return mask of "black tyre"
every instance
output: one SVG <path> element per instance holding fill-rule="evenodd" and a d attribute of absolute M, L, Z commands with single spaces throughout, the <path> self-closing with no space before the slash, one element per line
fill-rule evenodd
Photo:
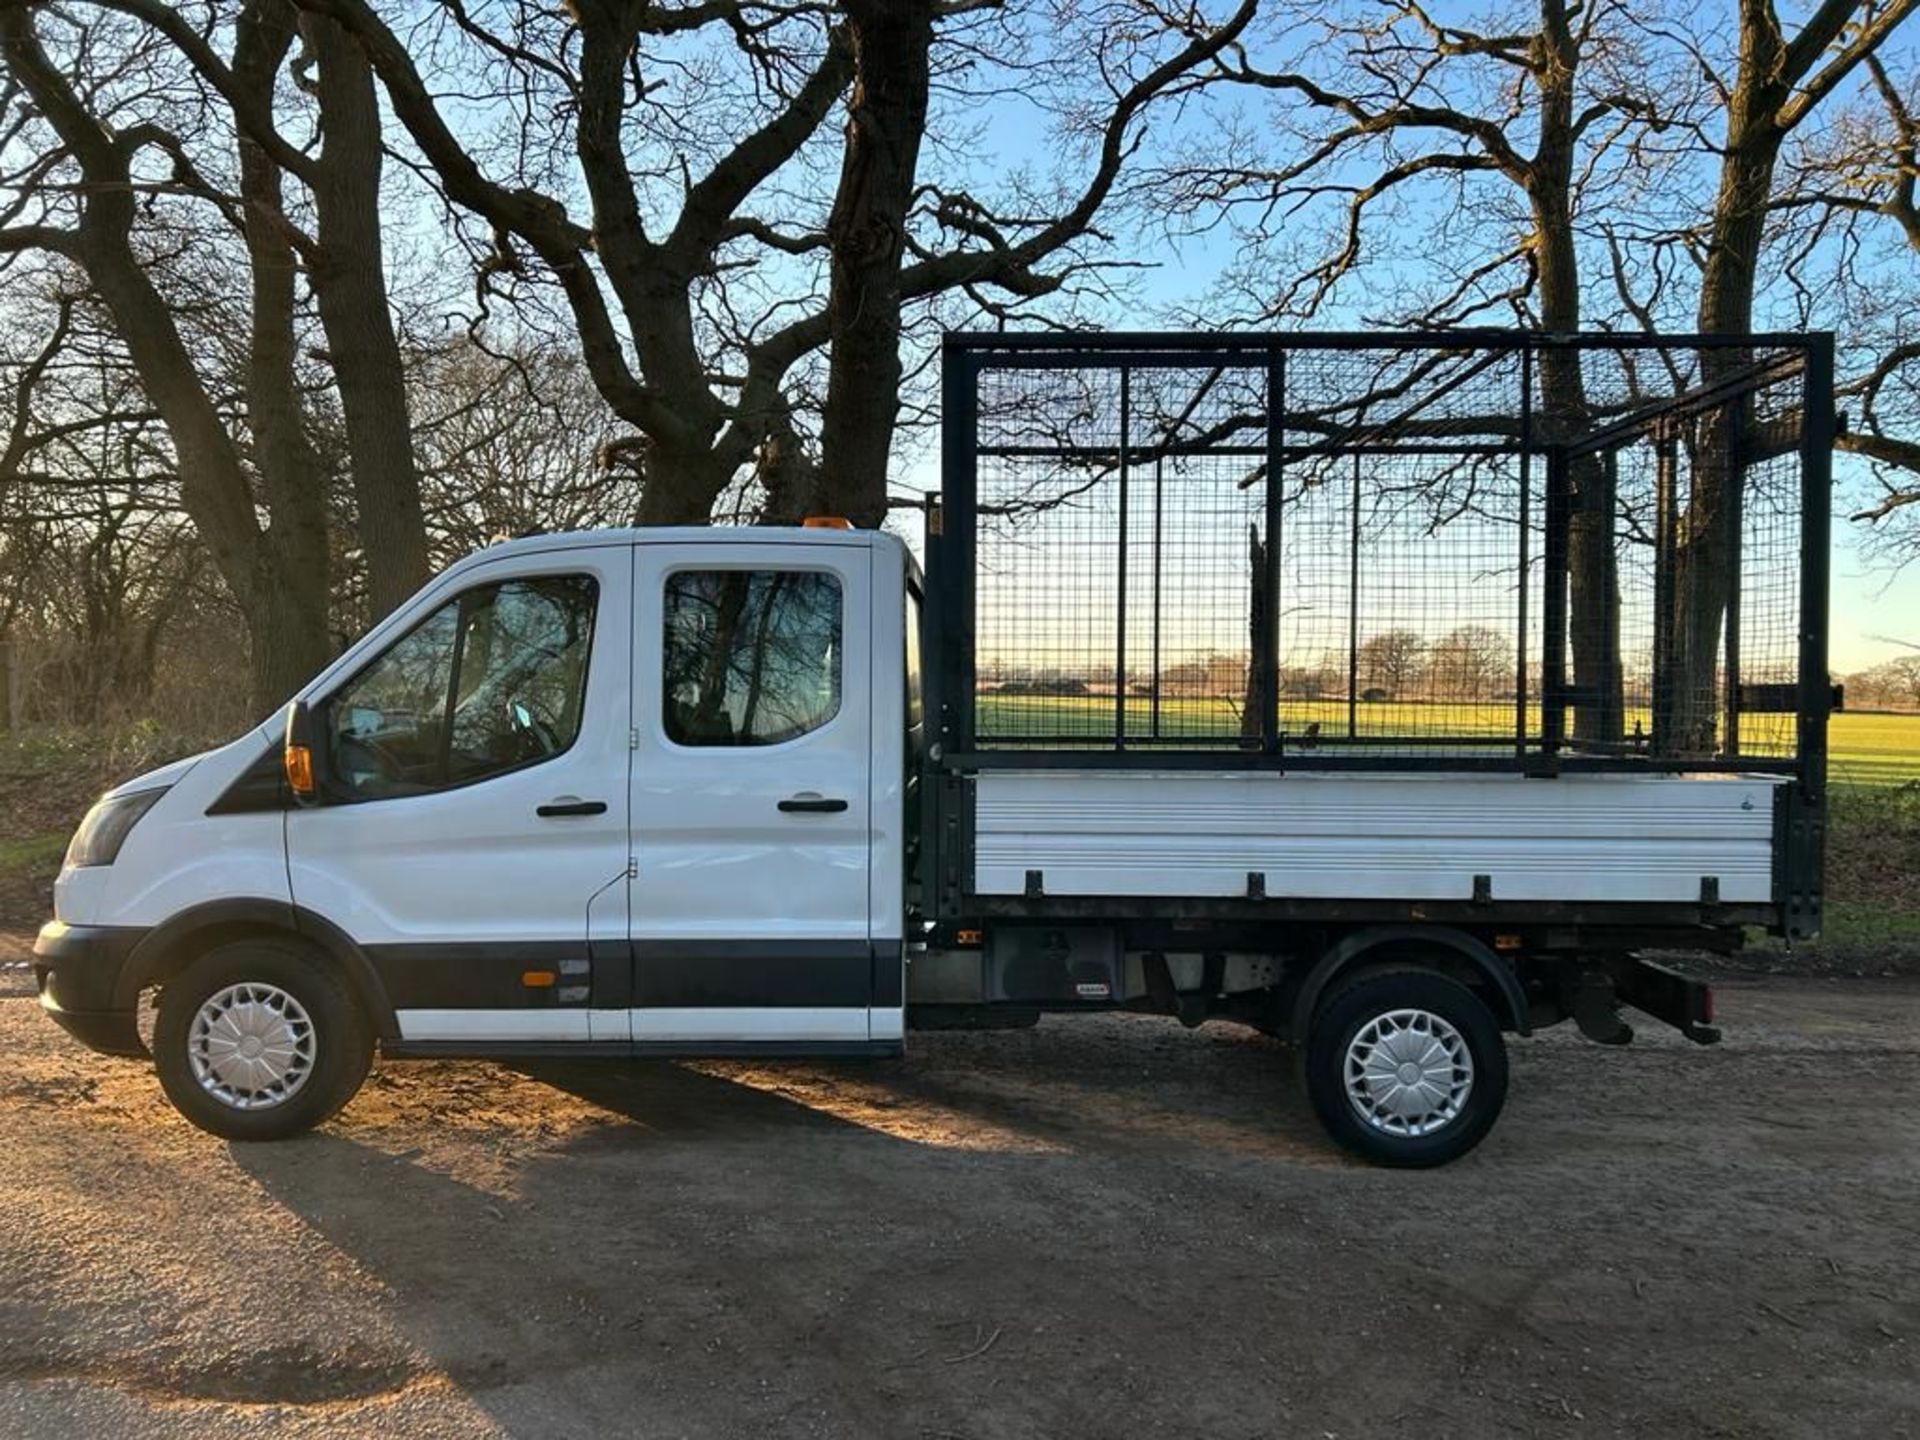
<path fill-rule="evenodd" d="M 204 1131 L 233 1140 L 276 1140 L 302 1133 L 332 1116 L 358 1091 L 372 1061 L 373 1033 L 361 1006 L 323 959 L 295 941 L 263 937 L 224 943 L 201 956 L 161 989 L 154 1035 L 155 1068 L 168 1098 L 186 1118 Z"/>
<path fill-rule="evenodd" d="M 1398 1167 L 1427 1167 L 1446 1163 L 1471 1150 L 1490 1131 L 1504 1104 L 1508 1082 L 1507 1055 L 1499 1027 L 1488 1007 L 1467 986 L 1430 969 L 1379 970 L 1329 988 L 1312 1017 L 1304 1060 L 1307 1097 L 1333 1139 L 1371 1162 Z"/>

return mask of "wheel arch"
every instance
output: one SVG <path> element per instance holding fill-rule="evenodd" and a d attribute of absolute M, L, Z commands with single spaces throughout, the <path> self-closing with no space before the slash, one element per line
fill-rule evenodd
<path fill-rule="evenodd" d="M 1366 928 L 1341 935 L 1314 964 L 1301 983 L 1292 1008 L 1291 1028 L 1295 1042 L 1305 1042 L 1315 1008 L 1334 980 L 1348 978 L 1363 971 L 1395 965 L 1421 965 L 1457 979 L 1486 994 L 1500 1028 L 1524 1035 L 1531 1033 L 1526 996 L 1511 968 L 1486 944 L 1469 933 L 1448 926 L 1392 925 Z"/>
<path fill-rule="evenodd" d="M 194 906 L 169 918 L 140 941 L 123 966 L 116 989 L 116 1005 L 127 1009 L 137 1005 L 140 991 L 176 976 L 198 956 L 223 943 L 258 936 L 294 939 L 314 948 L 334 962 L 366 1014 L 377 1038 L 395 1040 L 400 1036 L 394 1012 L 374 967 L 350 937 L 326 919 L 285 901 L 262 898 L 226 898 Z"/>

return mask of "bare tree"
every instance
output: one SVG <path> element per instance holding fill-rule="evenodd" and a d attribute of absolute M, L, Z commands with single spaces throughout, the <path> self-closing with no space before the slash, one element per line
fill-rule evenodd
<path fill-rule="evenodd" d="M 1273 97 L 1262 124 L 1238 123 L 1229 139 L 1161 175 L 1174 213 L 1200 225 L 1231 214 L 1249 244 L 1236 292 L 1265 319 L 1319 316 L 1364 282 L 1375 322 L 1410 326 L 1457 325 L 1500 314 L 1557 333 L 1596 323 L 1637 329 L 1676 324 L 1720 335 L 1751 331 L 1782 143 L 1808 126 L 1914 12 L 1912 0 L 1823 0 L 1796 30 L 1782 23 L 1770 0 L 1739 4 L 1736 53 L 1721 54 L 1718 15 L 1699 19 L 1635 0 L 1542 0 L 1504 6 L 1474 25 L 1439 17 L 1415 0 L 1377 7 L 1282 7 L 1272 31 L 1232 47 L 1215 69 L 1225 91 Z M 1730 568 L 1734 448 L 1724 433 L 1699 435 L 1676 561 L 1672 744 L 1688 753 L 1712 750 Z M 1618 741 L 1625 721 L 1619 634 L 1617 500 L 1608 468 L 1589 456 L 1571 463 L 1570 622 L 1577 739 Z M 1553 352 L 1540 366 L 1541 440 L 1567 439 L 1656 379 L 1639 373 L 1607 377 L 1609 393 L 1596 398 L 1577 352 Z M 1710 349 L 1699 355 L 1692 379 L 1710 381 L 1743 361 L 1739 349 Z M 1881 431 L 1841 443 L 1890 460 L 1901 448 Z M 1317 251 L 1299 236 L 1325 235 Z"/>
<path fill-rule="evenodd" d="M 277 700 L 320 664 L 326 654 L 326 545 L 324 495 L 313 479 L 310 452 L 292 427 L 276 428 L 272 412 L 291 387 L 271 367 L 292 350 L 293 308 L 292 264 L 285 237 L 267 233 L 271 219 L 255 204 L 242 222 L 253 257 L 253 454 L 247 457 L 215 403 L 136 227 L 144 184 L 135 164 L 156 149 L 192 187 L 195 173 L 176 128 L 124 112 L 104 83 L 95 88 L 89 71 L 115 40 L 96 24 L 68 24 L 24 4 L 0 7 L 0 59 L 19 95 L 47 125 L 49 165 L 9 208 L 35 215 L 0 230 L 0 250 L 49 252 L 77 267 L 110 313 L 144 389 L 165 424 L 179 465 L 181 503 L 249 621 L 254 695 L 264 704 Z M 156 47 L 135 39 L 120 60 L 120 69 L 157 66 Z M 64 53 L 58 61 L 48 52 L 38 26 L 60 26 Z M 271 201 L 269 182 L 256 172 L 246 181 L 249 201 Z M 256 511 L 255 474 L 271 523 L 263 526 Z"/>
<path fill-rule="evenodd" d="M 357 41 L 325 17 L 301 14 L 289 0 L 243 0 L 236 5 L 209 4 L 199 29 L 181 8 L 153 0 L 99 0 L 100 8 L 124 11 L 166 38 L 181 61 L 227 106 L 240 143 L 243 178 L 249 169 L 274 191 L 245 197 L 296 253 L 317 303 L 333 380 L 339 391 L 373 618 L 385 613 L 411 594 L 426 576 L 426 538 L 410 441 L 407 394 L 386 280 L 388 266 L 382 223 L 384 140 L 375 77 Z M 303 47 L 294 67 L 314 101 L 309 118 L 319 144 L 296 145 L 284 137 L 277 94 L 296 37 Z M 309 196 L 314 222 L 311 236 L 296 227 L 280 192 L 282 175 L 294 178 Z M 232 62 L 224 61 L 204 34 L 230 19 L 235 37 Z"/>
<path fill-rule="evenodd" d="M 1371 637 L 1360 645 L 1357 654 L 1360 675 L 1366 683 L 1384 688 L 1393 699 L 1405 696 L 1422 671 L 1427 644 L 1417 633 L 1402 629 L 1383 632 Z"/>
<path fill-rule="evenodd" d="M 1837 439 L 1839 449 L 1867 460 L 1873 485 L 1852 517 L 1868 527 L 1868 550 L 1897 568 L 1920 553 L 1920 418 L 1920 345 L 1913 341 L 1916 297 L 1909 278 L 1920 249 L 1920 211 L 1914 189 L 1920 174 L 1920 126 L 1911 97 L 1916 78 L 1912 58 L 1898 74 L 1887 45 L 1860 60 L 1870 82 L 1868 93 L 1837 109 L 1830 123 L 1799 127 L 1783 151 L 1772 209 L 1777 245 L 1787 256 L 1786 271 L 1802 313 L 1836 329 L 1842 379 L 1837 389 L 1851 421 Z"/>
<path fill-rule="evenodd" d="M 885 510 L 885 473 L 899 399 L 901 309 L 957 293 L 1021 302 L 1055 292 L 1110 196 L 1152 104 L 1178 90 L 1249 22 L 1255 0 L 1214 26 L 1193 6 L 1165 12 L 1140 0 L 1062 6 L 1062 19 L 1097 57 L 1106 92 L 1082 104 L 1092 158 L 1079 183 L 1041 209 L 1000 209 L 978 194 L 926 189 L 917 163 L 943 37 L 969 37 L 988 7 L 960 0 L 821 9 L 727 0 L 676 8 L 610 0 L 575 5 L 562 17 L 524 5 L 450 9 L 454 43 L 487 59 L 518 137 L 503 171 L 442 110 L 432 69 L 367 0 L 297 0 L 303 10 L 335 19 L 360 40 L 411 139 L 452 205 L 484 222 L 483 284 L 524 298 L 545 284 L 560 291 L 594 380 L 612 410 L 641 434 L 642 522 L 705 521 L 728 486 L 757 466 L 779 513 L 793 514 L 813 492 L 854 519 L 874 524 Z M 703 72 L 748 77 L 727 113 L 697 108 L 700 132 L 655 93 L 672 87 L 673 58 L 698 53 Z M 825 122 L 853 87 L 838 187 L 826 216 L 785 188 L 803 181 Z M 806 369 L 824 346 L 828 370 L 817 457 L 805 453 L 820 400 Z M 560 143 L 584 183 L 587 218 L 577 218 L 561 183 Z M 828 258 L 826 295 L 802 262 Z M 573 119 L 566 134 L 549 124 L 555 104 Z M 777 273 L 779 298 L 758 287 Z"/>
<path fill-rule="evenodd" d="M 361 547 L 366 558 L 371 617 L 378 619 L 402 603 L 427 577 L 427 539 L 413 450 L 407 387 L 388 296 L 381 219 L 382 123 L 372 71 L 356 40 L 326 18 L 306 16 L 301 27 L 314 62 L 314 84 L 322 146 L 303 178 L 311 188 L 317 222 L 309 269 L 345 422 Z"/>
<path fill-rule="evenodd" d="M 853 70 L 840 177 L 828 221 L 829 287 L 826 311 L 829 335 L 828 383 L 821 421 L 821 451 L 831 458 L 813 505 L 869 527 L 884 518 L 887 474 L 901 383 L 902 266 L 928 108 L 937 3 L 933 0 L 852 0 L 844 6 Z M 776 497 L 786 519 L 794 516 L 791 497 Z"/>
<path fill-rule="evenodd" d="M 383 147 L 373 78 L 355 44 L 324 20 L 310 20 L 303 46 L 311 65 L 318 152 L 287 142 L 274 127 L 297 41 L 297 12 L 283 0 L 182 8 L 134 0 L 61 9 L 13 2 L 0 7 L 0 54 L 18 97 L 12 138 L 45 158 L 9 177 L 9 224 L 0 250 L 48 252 L 77 269 L 109 310 L 179 459 L 183 505 L 247 620 L 256 704 L 276 703 L 326 658 L 329 597 L 328 477 L 312 442 L 303 368 L 304 305 L 311 292 L 341 403 L 372 604 L 381 613 L 415 589 L 426 573 L 425 542 L 402 375 L 385 280 L 378 204 Z M 226 407 L 198 317 L 231 301 L 236 275 L 246 293 L 244 414 Z M 296 224 L 300 201 L 285 194 L 291 177 L 314 214 L 314 234 Z M 221 59 L 208 35 L 230 37 L 232 60 Z"/>
<path fill-rule="evenodd" d="M 1900 708 L 1920 708 L 1920 656 L 1902 656 L 1882 663 L 1871 672 L 1881 691 Z"/>
<path fill-rule="evenodd" d="M 499 537 L 537 530 L 569 530 L 627 523 L 638 505 L 639 479 L 624 462 L 623 427 L 604 405 L 577 356 L 556 345 L 527 341 L 491 353 L 463 336 L 406 355 L 418 461 L 423 478 L 432 551 L 436 559 L 451 560 Z"/>
<path fill-rule="evenodd" d="M 1390 322 L 1421 327 L 1464 324 L 1501 311 L 1553 333 L 1580 330 L 1584 309 L 1575 211 L 1618 192 L 1647 132 L 1663 125 L 1653 96 L 1657 77 L 1640 66 L 1618 23 L 1624 5 L 1541 0 L 1530 13 L 1502 14 L 1494 27 L 1444 23 L 1410 0 L 1376 11 L 1283 7 L 1278 37 L 1261 46 L 1236 45 L 1215 71 L 1226 84 L 1276 96 L 1286 104 L 1291 145 L 1277 164 L 1266 158 L 1270 143 L 1256 134 L 1223 155 L 1191 157 L 1170 175 L 1175 213 L 1205 217 L 1220 205 L 1254 213 L 1253 240 L 1263 250 L 1272 219 L 1332 204 L 1327 250 L 1312 259 L 1301 254 L 1266 295 L 1252 295 L 1264 319 L 1316 317 L 1372 256 L 1377 226 L 1391 225 L 1394 205 L 1425 184 L 1444 190 L 1448 231 L 1462 229 L 1476 246 L 1451 277 L 1411 296 Z M 1588 701 L 1575 710 L 1575 736 L 1600 742 L 1619 739 L 1625 721 L 1619 647 L 1619 602 L 1610 472 L 1591 456 L 1573 466 L 1570 547 L 1573 682 Z M 1541 440 L 1568 438 L 1588 425 L 1591 412 L 1578 352 L 1544 351 L 1539 378 Z"/>
<path fill-rule="evenodd" d="M 1795 34 L 1786 34 L 1771 0 L 1744 0 L 1740 7 L 1738 58 L 1730 77 L 1709 76 L 1724 102 L 1724 132 L 1717 146 L 1718 180 L 1710 213 L 1695 238 L 1701 254 L 1696 324 L 1703 333 L 1738 335 L 1753 330 L 1757 289 L 1782 146 L 1920 5 L 1914 0 L 1823 0 Z M 1738 538 L 1731 493 L 1745 481 L 1728 428 L 1737 417 L 1723 411 L 1710 418 L 1710 433 L 1699 447 L 1676 555 L 1674 633 L 1674 745 L 1683 753 L 1711 750 L 1718 709 L 1716 684 Z M 1701 376 L 1709 384 L 1748 359 L 1737 348 L 1702 351 Z"/>
<path fill-rule="evenodd" d="M 46 333 L 18 351 L 0 341 L 0 369 L 12 398 L 0 463 L 0 643 L 7 673 L 0 681 L 0 729 L 28 717 L 85 723 L 144 711 L 153 692 L 161 645 L 174 621 L 199 597 L 205 554 L 182 514 L 165 430 L 98 308 L 57 287 L 42 296 Z M 32 287 L 55 280 L 45 272 L 9 277 Z M 27 307 L 16 297 L 14 319 Z"/>
<path fill-rule="evenodd" d="M 1495 698 L 1499 685 L 1513 674 L 1513 655 L 1511 638 L 1485 626 L 1463 626 L 1451 631 L 1433 644 L 1428 672 L 1432 691 L 1437 697 L 1484 702 Z"/>

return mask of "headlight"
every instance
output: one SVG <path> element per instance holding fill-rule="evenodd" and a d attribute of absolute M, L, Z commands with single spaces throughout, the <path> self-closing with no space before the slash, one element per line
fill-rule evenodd
<path fill-rule="evenodd" d="M 65 858 L 66 865 L 79 867 L 111 865 L 134 825 L 170 787 L 162 786 L 98 801 L 89 811 L 71 840 Z"/>

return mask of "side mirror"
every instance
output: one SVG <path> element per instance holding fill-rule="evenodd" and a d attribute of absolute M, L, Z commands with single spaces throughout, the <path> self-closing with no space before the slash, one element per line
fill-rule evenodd
<path fill-rule="evenodd" d="M 318 734 L 312 712 L 305 701 L 295 700 L 287 706 L 283 762 L 284 775 L 295 800 L 304 807 L 319 803 L 325 793 L 327 751 Z"/>

